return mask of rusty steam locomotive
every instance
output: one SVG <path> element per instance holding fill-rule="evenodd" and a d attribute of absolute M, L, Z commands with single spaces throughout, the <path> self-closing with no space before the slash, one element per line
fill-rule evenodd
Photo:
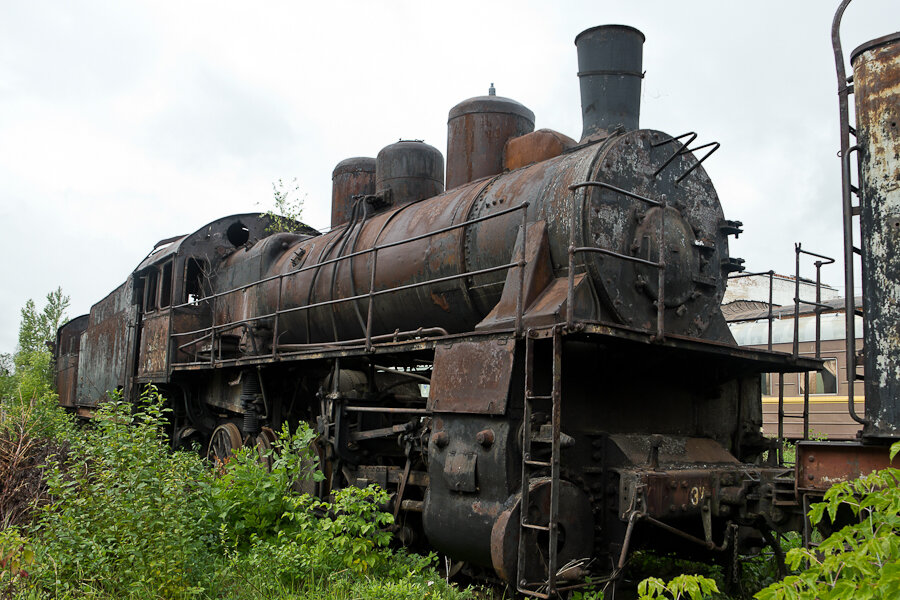
<path fill-rule="evenodd" d="M 758 459 L 770 445 L 761 435 L 760 373 L 815 370 L 816 361 L 736 347 L 719 310 L 728 272 L 742 268 L 728 253 L 728 236 L 740 233 L 740 222 L 725 220 L 716 192 L 701 163 L 717 145 L 690 146 L 696 134 L 677 136 L 638 127 L 643 35 L 634 28 L 616 25 L 591 28 L 576 37 L 584 129 L 579 142 L 551 130 L 534 130 L 534 115 L 523 105 L 492 93 L 460 102 L 449 113 L 446 188 L 441 152 L 418 141 L 398 141 L 371 158 L 350 158 L 334 168 L 332 230 L 322 234 L 300 224 L 291 232 L 269 233 L 265 214 L 239 214 L 218 219 L 191 234 L 163 240 L 116 290 L 58 331 L 57 362 L 60 402 L 87 417 L 109 389 L 134 397 L 147 382 L 164 390 L 174 409 L 174 443 L 196 441 L 218 458 L 245 444 L 268 446 L 281 423 L 310 422 L 320 433 L 317 447 L 326 479 L 313 492 L 324 495 L 341 486 L 377 483 L 390 492 L 400 540 L 431 547 L 476 570 L 491 571 L 523 592 L 543 597 L 577 583 L 588 571 L 621 568 L 631 547 L 692 548 L 704 555 L 729 557 L 799 523 L 792 471 Z"/>

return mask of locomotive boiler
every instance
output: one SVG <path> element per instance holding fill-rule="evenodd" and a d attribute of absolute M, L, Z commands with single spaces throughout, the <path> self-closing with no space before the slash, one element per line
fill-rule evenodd
<path fill-rule="evenodd" d="M 534 130 L 534 114 L 520 103 L 490 93 L 455 105 L 448 118 L 447 175 L 440 151 L 419 141 L 401 141 L 384 148 L 375 158 L 348 158 L 333 170 L 332 229 L 324 234 L 298 223 L 289 231 L 272 232 L 266 214 L 221 217 L 193 233 L 161 241 L 119 288 L 60 330 L 56 347 L 60 403 L 87 417 L 109 389 L 134 397 L 149 382 L 163 390 L 174 408 L 173 444 L 199 443 L 220 460 L 241 445 L 269 446 L 282 423 L 309 422 L 319 433 L 316 448 L 326 480 L 308 491 L 324 496 L 343 486 L 377 483 L 390 492 L 398 539 L 412 546 L 435 548 L 475 575 L 493 574 L 527 594 L 544 597 L 581 583 L 588 573 L 618 574 L 633 548 L 681 549 L 724 562 L 799 524 L 792 471 L 759 459 L 771 444 L 761 436 L 760 373 L 815 370 L 814 360 L 736 347 L 719 309 L 728 273 L 742 267 L 728 252 L 728 237 L 740 233 L 740 222 L 725 219 L 716 191 L 701 164 L 719 144 L 694 144 L 697 134 L 677 135 L 638 127 L 644 35 L 630 27 L 614 25 L 587 29 L 576 38 L 584 129 L 579 142 L 552 130 Z"/>

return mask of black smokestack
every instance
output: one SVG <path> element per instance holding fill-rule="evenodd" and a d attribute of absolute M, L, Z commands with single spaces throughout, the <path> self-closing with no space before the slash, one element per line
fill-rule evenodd
<path fill-rule="evenodd" d="M 645 37 L 640 31 L 632 27 L 621 25 L 604 25 L 585 30 L 576 37 L 575 42 L 577 49 L 583 123 L 582 142 L 598 134 L 603 135 L 620 125 L 627 130 L 638 130 L 642 73 L 642 48 Z"/>

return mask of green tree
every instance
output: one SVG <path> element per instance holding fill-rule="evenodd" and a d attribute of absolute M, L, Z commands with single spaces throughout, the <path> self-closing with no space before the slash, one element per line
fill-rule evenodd
<path fill-rule="evenodd" d="M 34 300 L 29 299 L 21 310 L 21 320 L 18 335 L 18 344 L 14 355 L 0 355 L 0 399 L 19 398 L 30 399 L 45 395 L 52 390 L 52 354 L 47 343 L 55 340 L 57 330 L 66 321 L 66 313 L 71 299 L 59 287 L 47 294 L 45 304 L 39 311 Z"/>
<path fill-rule="evenodd" d="M 274 209 L 269 210 L 264 213 L 271 221 L 266 230 L 271 233 L 290 232 L 296 232 L 302 224 L 301 220 L 306 194 L 301 195 L 300 188 L 296 178 L 293 178 L 290 183 L 285 183 L 281 178 L 272 184 L 273 191 Z"/>
<path fill-rule="evenodd" d="M 62 325 L 66 318 L 66 312 L 70 303 L 70 298 L 62 292 L 61 286 L 47 294 L 46 303 L 40 312 L 31 298 L 21 310 L 21 321 L 19 330 L 17 355 L 47 350 L 46 343 L 55 340 L 57 330 Z"/>
<path fill-rule="evenodd" d="M 15 382 L 14 374 L 15 370 L 14 355 L 7 353 L 0 353 L 0 399 L 10 396 L 14 388 Z"/>

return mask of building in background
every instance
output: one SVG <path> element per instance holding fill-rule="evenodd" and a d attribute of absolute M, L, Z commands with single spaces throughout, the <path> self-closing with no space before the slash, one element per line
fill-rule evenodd
<path fill-rule="evenodd" d="M 822 306 L 819 318 L 819 354 L 824 362 L 821 370 L 807 375 L 802 373 L 766 374 L 762 376 L 763 400 L 763 433 L 771 437 L 778 437 L 779 385 L 783 390 L 783 437 L 790 439 L 803 439 L 804 390 L 808 389 L 809 405 L 809 433 L 812 438 L 825 437 L 836 440 L 856 438 L 860 427 L 849 415 L 845 343 L 845 302 L 836 289 L 821 285 Z M 769 344 L 769 276 L 762 275 L 738 278 L 730 281 L 722 309 L 731 331 L 739 345 L 766 350 Z M 774 351 L 792 353 L 795 327 L 795 279 L 775 274 L 772 279 L 773 296 L 771 346 Z M 801 303 L 797 322 L 798 354 L 805 357 L 816 357 L 816 311 L 813 305 Z M 815 301 L 815 283 L 801 280 L 800 299 Z M 857 412 L 862 413 L 864 406 L 862 381 L 855 381 L 854 392 Z M 862 349 L 862 317 L 856 316 L 856 352 Z M 862 301 L 857 297 L 855 305 L 860 306 Z"/>
<path fill-rule="evenodd" d="M 722 302 L 723 308 L 732 302 L 753 301 L 768 304 L 769 300 L 769 277 L 766 273 L 761 275 L 741 276 L 730 278 Z M 774 306 L 789 307 L 793 308 L 795 292 L 795 277 L 773 274 L 772 279 L 772 302 Z M 800 299 L 814 302 L 816 286 L 814 281 L 800 278 Z M 821 288 L 821 300 L 835 300 L 841 296 L 839 290 L 822 283 Z"/>

